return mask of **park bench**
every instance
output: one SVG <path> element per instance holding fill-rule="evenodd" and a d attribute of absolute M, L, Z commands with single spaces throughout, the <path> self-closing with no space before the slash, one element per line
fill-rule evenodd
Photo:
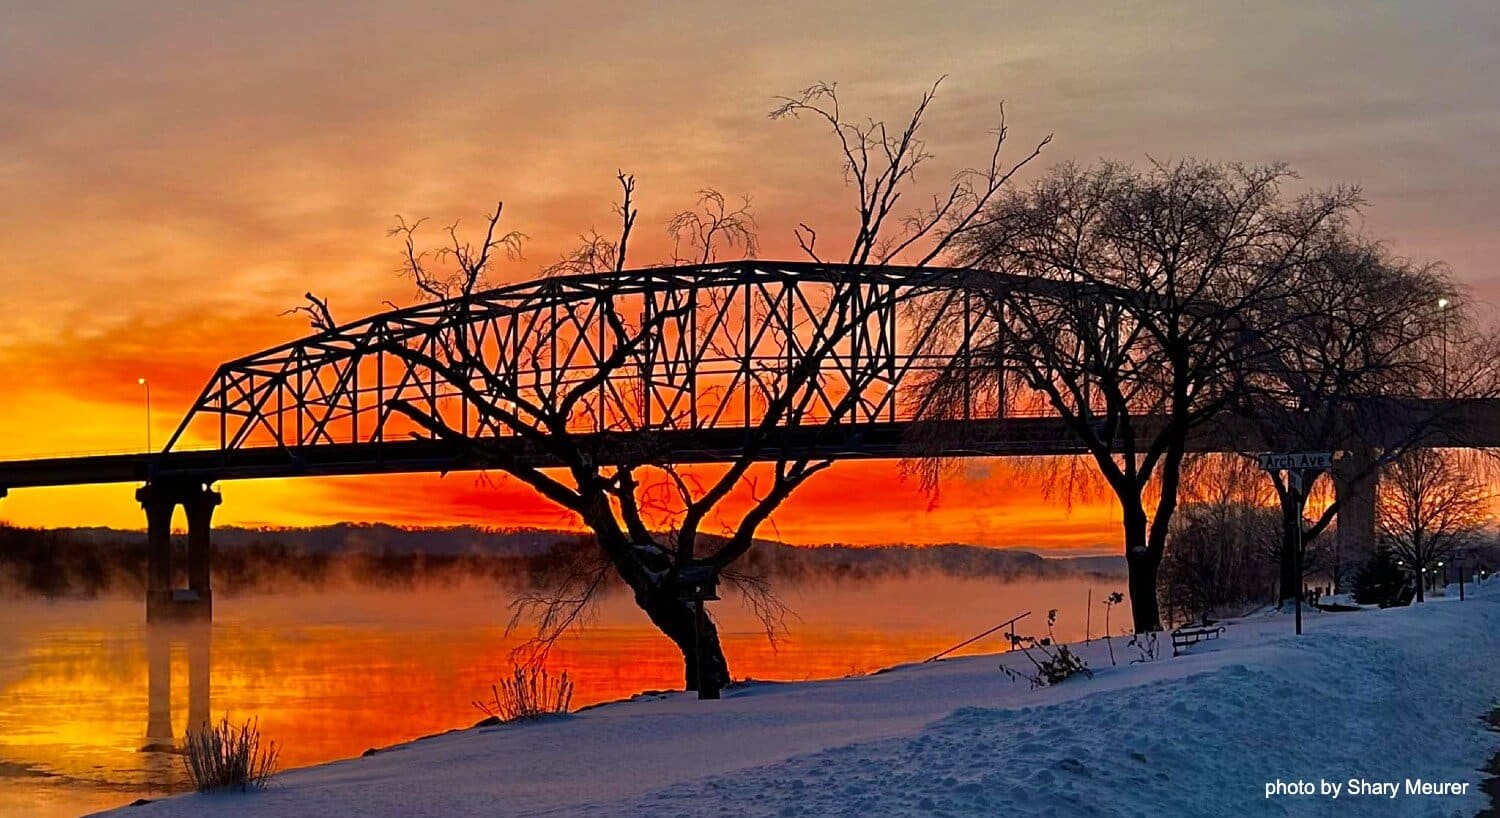
<path fill-rule="evenodd" d="M 1224 631 L 1224 626 L 1214 627 L 1186 627 L 1175 630 L 1171 633 L 1174 657 L 1178 655 L 1182 649 L 1202 641 L 1218 638 Z"/>

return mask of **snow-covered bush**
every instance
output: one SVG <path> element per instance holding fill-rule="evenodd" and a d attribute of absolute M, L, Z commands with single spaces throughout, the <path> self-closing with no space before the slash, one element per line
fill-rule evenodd
<path fill-rule="evenodd" d="M 1035 688 L 1056 685 L 1075 675 L 1082 674 L 1091 678 L 1093 674 L 1085 661 L 1066 646 L 1055 644 L 1053 629 L 1057 616 L 1057 609 L 1051 609 L 1047 616 L 1048 636 L 1041 639 L 1029 636 L 1011 634 L 1011 649 L 1019 649 L 1032 663 L 1036 671 L 1033 675 L 1002 666 L 1001 670 L 1013 679 L 1026 679 Z M 1039 658 L 1031 653 L 1034 648 L 1043 658 Z"/>
<path fill-rule="evenodd" d="M 198 792 L 228 789 L 246 790 L 264 788 L 275 773 L 279 749 L 273 741 L 262 748 L 257 718 L 240 725 L 231 724 L 227 715 L 215 726 L 204 724 L 187 732 L 181 750 L 186 769 Z"/>
<path fill-rule="evenodd" d="M 476 701 L 472 703 L 496 724 L 569 713 L 574 686 L 566 670 L 554 677 L 541 667 L 516 665 L 510 679 L 505 679 L 492 686 L 492 702 Z"/>
<path fill-rule="evenodd" d="M 1038 677 L 1048 685 L 1055 685 L 1075 675 L 1081 674 L 1092 679 L 1093 674 L 1083 659 L 1070 651 L 1066 645 L 1058 645 L 1056 655 L 1049 654 L 1049 658 L 1036 663 L 1039 671 Z"/>
<path fill-rule="evenodd" d="M 1155 661 L 1159 656 L 1158 635 L 1155 631 L 1154 632 L 1133 634 L 1128 643 L 1132 647 L 1136 648 L 1139 654 L 1138 658 L 1132 660 L 1131 664 Z"/>

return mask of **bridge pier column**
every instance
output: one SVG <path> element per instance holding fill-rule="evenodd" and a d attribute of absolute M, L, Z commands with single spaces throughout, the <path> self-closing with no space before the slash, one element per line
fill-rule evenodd
<path fill-rule="evenodd" d="M 212 611 L 210 530 L 213 510 L 221 501 L 221 496 L 200 481 L 160 481 L 149 483 L 138 490 L 136 495 L 148 517 L 148 576 L 146 610 L 148 623 L 188 620 L 212 620 Z M 178 504 L 183 505 L 188 519 L 188 589 L 172 588 L 174 575 L 170 526 L 173 512 Z"/>
<path fill-rule="evenodd" d="M 1335 462 L 1332 472 L 1336 499 L 1339 503 L 1335 536 L 1335 580 L 1337 585 L 1346 586 L 1363 563 L 1373 552 L 1376 543 L 1375 510 L 1378 474 L 1374 467 L 1376 456 L 1373 451 L 1361 448 L 1350 452 Z"/>
<path fill-rule="evenodd" d="M 142 505 L 147 517 L 147 573 L 146 610 L 148 624 L 164 617 L 171 604 L 172 593 L 173 561 L 171 537 L 171 519 L 176 503 L 158 486 L 149 484 L 137 491 L 136 498 Z"/>
<path fill-rule="evenodd" d="M 195 594 L 205 610 L 202 618 L 211 619 L 212 605 L 211 574 L 212 551 L 211 538 L 211 521 L 214 510 L 222 501 L 221 495 L 205 486 L 200 486 L 184 498 L 184 507 L 188 523 L 188 570 L 189 590 Z"/>

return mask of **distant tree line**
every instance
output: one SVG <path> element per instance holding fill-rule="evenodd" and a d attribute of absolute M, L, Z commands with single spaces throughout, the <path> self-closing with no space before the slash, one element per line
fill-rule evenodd
<path fill-rule="evenodd" d="M 476 580 L 522 595 L 550 590 L 576 572 L 578 562 L 593 560 L 599 548 L 590 535 L 557 535 L 551 544 L 522 554 L 434 553 L 390 544 L 334 550 L 302 548 L 286 542 L 304 532 L 294 530 L 214 545 L 212 585 L 219 594 L 234 595 L 284 593 L 341 586 L 386 589 L 441 587 Z M 794 546 L 763 541 L 744 562 L 745 581 L 862 583 L 874 580 L 901 580 L 940 576 L 1014 581 L 1035 578 L 1092 577 L 1118 579 L 1124 567 L 1112 558 L 1047 559 L 1032 553 L 964 545 L 920 546 Z M 143 535 L 121 532 L 98 534 L 0 525 L 0 595 L 75 598 L 144 594 L 146 580 L 146 547 Z M 605 589 L 624 590 L 623 584 L 611 583 Z"/>
<path fill-rule="evenodd" d="M 470 554 L 435 554 L 386 548 L 345 552 L 311 551 L 292 547 L 270 535 L 265 539 L 214 548 L 213 585 L 217 592 L 231 595 L 283 592 L 345 584 L 374 588 L 392 588 L 450 584 L 473 578 L 496 582 L 552 581 L 547 573 L 558 558 L 550 551 L 534 556 Z M 71 532 L 0 525 L 0 594 L 66 598 L 91 598 L 114 594 L 143 595 L 146 584 L 147 553 L 144 535 L 95 538 Z M 185 553 L 185 538 L 173 543 Z"/>

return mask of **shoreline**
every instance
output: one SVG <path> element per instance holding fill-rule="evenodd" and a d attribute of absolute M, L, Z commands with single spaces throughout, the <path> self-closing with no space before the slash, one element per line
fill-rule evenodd
<path fill-rule="evenodd" d="M 214 801 L 242 816 L 357 811 L 357 804 L 466 816 L 488 814 L 498 797 L 517 810 L 603 815 L 713 811 L 770 816 L 785 808 L 814 816 L 864 810 L 892 814 L 1043 814 L 1059 798 L 1101 804 L 1125 799 L 1133 809 L 1179 814 L 1210 814 L 1231 801 L 1264 808 L 1263 787 L 1279 778 L 1335 776 L 1346 770 L 1372 780 L 1479 781 L 1483 759 L 1500 756 L 1494 734 L 1469 722 L 1434 720 L 1431 708 L 1392 709 L 1392 697 L 1413 698 L 1445 711 L 1493 708 L 1499 691 L 1488 671 L 1500 650 L 1500 599 L 1486 593 L 1465 605 L 1434 603 L 1416 608 L 1312 616 L 1306 637 L 1292 637 L 1287 615 L 1257 615 L 1234 622 L 1224 638 L 1142 664 L 1124 643 L 1114 647 L 1120 663 L 1112 666 L 1100 640 L 1075 646 L 1096 674 L 1038 690 L 1008 681 L 996 663 L 1019 667 L 1025 657 L 997 654 L 897 667 L 880 674 L 816 682 L 749 685 L 706 707 L 687 694 L 639 695 L 545 723 L 454 730 L 359 758 L 287 771 L 269 791 Z M 1422 803 L 1399 799 L 1280 800 L 1290 814 L 1405 815 Z M 126 816 L 188 816 L 209 805 L 192 794 L 117 813 Z M 1442 808 L 1473 815 L 1489 800 L 1484 781 Z M 1248 752 L 1207 752 L 1228 735 Z M 1339 666 L 1338 685 L 1329 686 L 1328 667 Z M 655 771 L 648 781 L 633 773 L 644 767 Z M 571 771 L 590 770 L 587 782 Z M 632 763 L 620 765 L 622 747 Z"/>

